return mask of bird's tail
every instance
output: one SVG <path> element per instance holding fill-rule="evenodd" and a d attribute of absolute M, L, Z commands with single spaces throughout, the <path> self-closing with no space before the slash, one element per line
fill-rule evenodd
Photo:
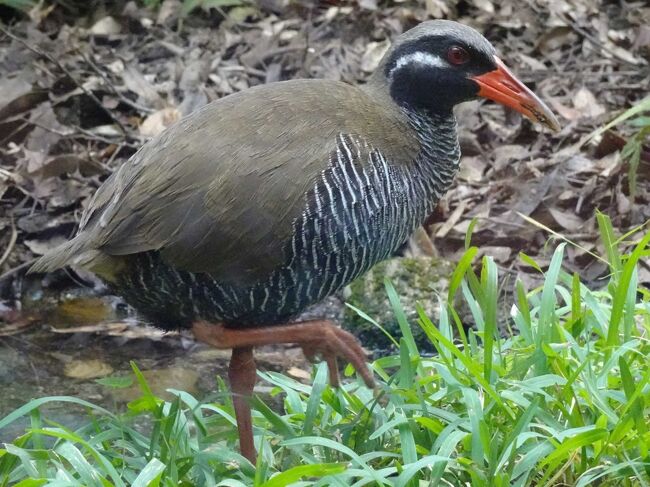
<path fill-rule="evenodd" d="M 87 242 L 83 235 L 79 235 L 69 241 L 65 242 L 41 257 L 32 265 L 28 271 L 30 273 L 41 273 L 50 272 L 68 265 L 77 263 L 76 258 L 86 250 Z"/>

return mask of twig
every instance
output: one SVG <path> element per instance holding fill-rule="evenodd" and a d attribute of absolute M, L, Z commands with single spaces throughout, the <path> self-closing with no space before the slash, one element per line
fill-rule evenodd
<path fill-rule="evenodd" d="M 121 150 L 125 147 L 125 143 L 120 143 L 115 150 L 114 150 L 109 159 L 105 164 L 106 167 L 109 168 L 109 172 L 112 164 Z"/>
<path fill-rule="evenodd" d="M 2 139 L 0 139 L 0 145 L 3 145 L 8 141 L 16 134 L 20 132 L 22 130 L 30 124 L 28 122 L 24 122 L 24 123 L 17 127 L 8 134 Z"/>
<path fill-rule="evenodd" d="M 58 136 L 62 138 L 68 138 L 73 132 L 63 132 L 48 126 L 41 123 L 36 120 L 32 120 L 23 116 L 17 119 L 24 121 L 28 125 L 33 125 Z"/>
<path fill-rule="evenodd" d="M 34 258 L 21 264 L 13 268 L 1 275 L 0 276 L 0 282 L 1 282 L 19 272 L 29 267 L 31 267 L 32 264 L 36 262 L 37 258 Z"/>
<path fill-rule="evenodd" d="M 111 81 L 99 67 L 88 57 L 84 53 L 79 53 L 82 58 L 93 70 L 97 74 L 101 77 L 109 88 L 121 101 L 135 109 L 147 113 L 153 113 L 154 111 L 152 108 L 146 107 L 135 102 L 131 100 L 118 90 Z"/>
<path fill-rule="evenodd" d="M 73 135 L 75 137 L 84 138 L 88 140 L 99 141 L 108 144 L 118 144 L 120 143 L 131 148 L 137 149 L 141 146 L 144 141 L 142 137 L 132 134 L 127 137 L 124 137 L 122 142 L 105 137 L 94 133 L 79 126 L 74 125 L 74 129 L 79 133 Z M 127 138 L 131 138 L 139 143 L 126 142 Z"/>
<path fill-rule="evenodd" d="M 127 135 L 127 130 L 121 122 L 111 111 L 106 108 L 96 96 L 74 77 L 70 71 L 58 60 L 48 53 L 44 52 L 39 48 L 30 44 L 25 40 L 17 36 L 11 32 L 5 27 L 0 24 L 0 31 L 12 39 L 22 44 L 28 49 L 38 55 L 46 59 L 58 67 L 82 92 L 92 99 L 95 104 L 114 121 L 121 131 L 125 138 Z"/>
<path fill-rule="evenodd" d="M 11 224 L 12 232 L 9 241 L 8 245 L 3 254 L 0 258 L 0 266 L 2 266 L 7 259 L 11 253 L 15 245 L 17 238 L 17 231 L 12 217 Z"/>
<path fill-rule="evenodd" d="M 566 15 L 560 15 L 560 18 L 570 26 L 574 30 L 581 35 L 586 39 L 593 45 L 599 49 L 603 51 L 607 52 L 613 56 L 617 59 L 626 64 L 632 66 L 639 67 L 638 65 L 626 59 L 620 55 L 615 51 L 609 48 L 598 40 L 597 38 L 587 31 L 582 28 L 575 22 Z"/>

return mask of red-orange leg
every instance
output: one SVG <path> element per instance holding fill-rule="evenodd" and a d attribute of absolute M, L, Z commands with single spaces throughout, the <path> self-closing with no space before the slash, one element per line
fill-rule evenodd
<path fill-rule="evenodd" d="M 256 366 L 252 347 L 241 347 L 237 348 L 233 348 L 228 372 L 232 393 L 232 397 L 239 434 L 240 442 L 240 450 L 243 456 L 247 458 L 251 463 L 255 464 L 257 456 L 254 444 L 251 409 L 249 402 L 252 396 L 256 379 Z"/>
<path fill-rule="evenodd" d="M 256 346 L 286 343 L 295 343 L 301 346 L 307 358 L 312 359 L 317 355 L 321 355 L 327 363 L 331 385 L 337 387 L 339 383 L 337 356 L 350 362 L 361 376 L 368 387 L 374 388 L 374 380 L 366 364 L 365 353 L 354 336 L 326 320 L 317 320 L 307 322 L 256 328 L 232 329 L 219 324 L 214 325 L 204 322 L 196 322 L 193 326 L 193 331 L 197 339 L 218 348 L 233 348 L 229 371 L 229 377 L 233 394 L 233 401 L 239 432 L 241 453 L 254 464 L 256 457 L 253 439 L 251 411 L 249 401 L 252 395 L 256 377 L 256 369 L 252 349 Z"/>

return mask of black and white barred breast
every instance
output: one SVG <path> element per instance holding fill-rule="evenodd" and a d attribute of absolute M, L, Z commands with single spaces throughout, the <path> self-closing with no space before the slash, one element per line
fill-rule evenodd
<path fill-rule="evenodd" d="M 223 323 L 227 326 L 240 327 L 279 324 L 285 323 L 308 307 L 335 292 L 395 252 L 432 211 L 436 203 L 448 188 L 458 168 L 459 154 L 455 119 L 428 116 L 407 111 L 407 116 L 419 135 L 421 147 L 417 160 L 407 167 L 394 165 L 360 137 L 350 134 L 339 134 L 328 164 L 305 196 L 306 206 L 301 216 L 294 221 L 292 238 L 284 246 L 284 263 L 253 285 L 243 287 L 217 281 L 207 273 L 194 273 L 178 270 L 166 264 L 157 252 L 147 252 L 134 255 L 132 263 L 116 285 L 120 294 L 135 308 L 155 325 L 167 329 L 190 326 L 197 319 Z"/>

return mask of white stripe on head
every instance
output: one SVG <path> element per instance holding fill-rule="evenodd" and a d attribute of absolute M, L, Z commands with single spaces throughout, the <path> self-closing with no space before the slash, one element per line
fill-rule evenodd
<path fill-rule="evenodd" d="M 417 51 L 405 55 L 398 58 L 394 67 L 389 71 L 389 77 L 392 77 L 395 72 L 405 66 L 414 63 L 418 64 L 422 66 L 442 68 L 449 67 L 449 64 L 439 56 L 427 52 Z"/>

